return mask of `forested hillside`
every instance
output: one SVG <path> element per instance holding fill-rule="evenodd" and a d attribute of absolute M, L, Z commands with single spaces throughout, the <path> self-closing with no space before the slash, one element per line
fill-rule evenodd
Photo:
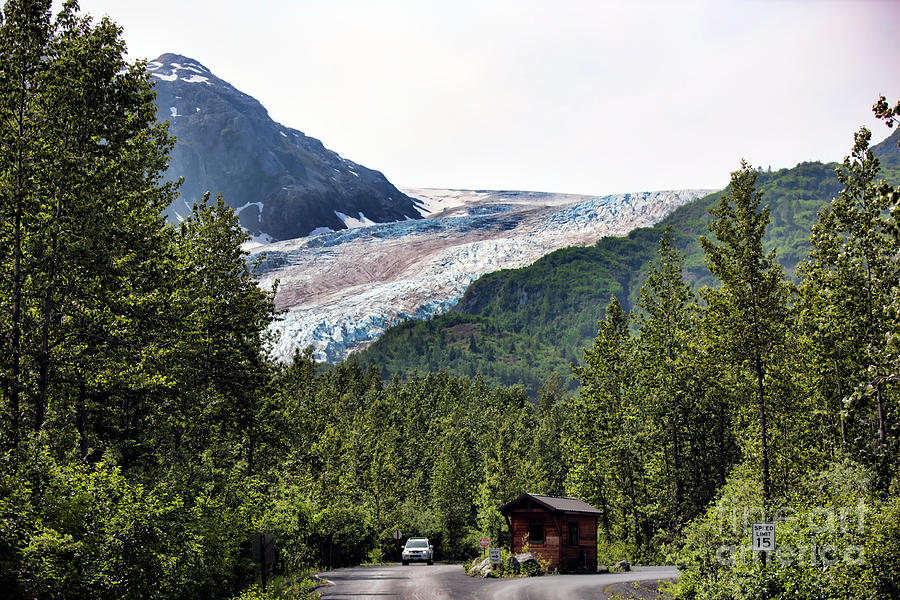
<path fill-rule="evenodd" d="M 623 238 L 604 237 L 593 247 L 559 249 L 526 268 L 499 271 L 483 276 L 473 283 L 452 312 L 424 322 L 410 321 L 388 330 L 385 335 L 357 356 L 362 365 L 376 365 L 385 377 L 442 369 L 454 374 L 472 376 L 478 373 L 494 385 L 524 384 L 532 397 L 550 372 L 569 380 L 570 363 L 580 364 L 582 350 L 596 334 L 596 324 L 610 295 L 615 295 L 626 311 L 634 305 L 662 231 L 671 226 L 677 247 L 685 253 L 684 274 L 694 289 L 714 283 L 698 240 L 706 231 L 710 208 L 720 200 L 719 192 L 679 208 L 655 227 L 636 229 Z M 841 186 L 834 172 L 838 165 L 808 162 L 789 169 L 759 172 L 757 184 L 770 211 L 772 221 L 763 241 L 767 250 L 777 249 L 776 259 L 792 277 L 796 265 L 809 251 L 809 232 L 820 208 L 839 194 Z M 883 165 L 881 174 L 892 183 L 900 183 L 899 131 L 872 149 Z"/>

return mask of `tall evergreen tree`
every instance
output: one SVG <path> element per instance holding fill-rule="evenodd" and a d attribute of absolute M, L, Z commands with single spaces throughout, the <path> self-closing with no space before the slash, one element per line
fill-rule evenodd
<path fill-rule="evenodd" d="M 628 329 L 628 315 L 622 310 L 617 298 L 612 296 L 606 310 L 606 318 L 601 321 L 593 346 L 584 352 L 585 365 L 574 367 L 574 371 L 582 386 L 579 396 L 572 402 L 569 425 L 570 433 L 566 441 L 572 492 L 597 506 L 601 511 L 601 529 L 608 540 L 615 538 L 632 541 L 639 548 L 647 541 L 644 537 L 644 517 L 639 495 L 638 471 L 641 466 L 634 455 L 639 443 L 635 437 L 637 420 L 629 399 L 632 377 L 632 343 Z"/>
<path fill-rule="evenodd" d="M 671 475 L 673 491 L 673 509 L 670 514 L 677 524 L 681 517 L 684 489 L 682 457 L 685 444 L 684 431 L 692 415 L 690 377 L 684 358 L 688 346 L 693 308 L 693 293 L 682 278 L 683 256 L 675 247 L 669 227 L 661 238 L 656 260 L 651 263 L 645 284 L 641 288 L 636 321 L 640 329 L 639 344 L 642 379 L 648 393 L 645 400 L 659 427 L 668 430 L 668 437 L 671 441 L 671 453 L 666 453 L 671 459 Z"/>
<path fill-rule="evenodd" d="M 700 242 L 705 252 L 708 269 L 723 283 L 719 290 L 707 290 L 704 296 L 713 319 L 720 329 L 722 350 L 738 369 L 747 368 L 751 372 L 758 417 L 758 447 L 764 512 L 771 498 L 768 441 L 768 409 L 773 381 L 767 381 L 784 345 L 789 315 L 789 288 L 780 265 L 775 262 L 775 251 L 764 252 L 763 237 L 769 222 L 769 207 L 761 205 L 762 194 L 756 190 L 757 171 L 742 161 L 741 169 L 732 173 L 729 189 L 717 206 L 710 211 L 713 217 L 708 226 L 715 239 L 701 237 Z"/>

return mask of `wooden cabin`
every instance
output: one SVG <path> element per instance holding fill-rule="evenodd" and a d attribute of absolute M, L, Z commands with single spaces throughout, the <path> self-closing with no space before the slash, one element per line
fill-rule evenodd
<path fill-rule="evenodd" d="M 597 568 L 597 538 L 599 510 L 579 499 L 568 497 L 549 496 L 525 493 L 498 509 L 504 515 L 511 535 L 512 553 L 521 553 L 527 538 L 528 549 L 550 563 L 548 568 L 566 572 L 584 571 L 595 572 Z"/>

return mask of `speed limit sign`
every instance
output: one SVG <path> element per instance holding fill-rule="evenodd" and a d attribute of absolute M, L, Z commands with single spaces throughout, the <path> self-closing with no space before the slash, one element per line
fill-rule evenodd
<path fill-rule="evenodd" d="M 752 526 L 752 550 L 762 552 L 772 552 L 775 548 L 775 523 L 754 523 Z"/>

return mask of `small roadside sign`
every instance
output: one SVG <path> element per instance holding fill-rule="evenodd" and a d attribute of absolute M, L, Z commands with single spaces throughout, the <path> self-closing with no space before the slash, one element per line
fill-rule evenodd
<path fill-rule="evenodd" d="M 491 548 L 489 551 L 489 555 L 491 563 L 497 565 L 501 564 L 501 550 L 498 548 Z"/>
<path fill-rule="evenodd" d="M 754 523 L 752 526 L 752 550 L 759 552 L 771 552 L 775 550 L 775 523 Z"/>
<path fill-rule="evenodd" d="M 251 541 L 251 550 L 253 561 L 260 564 L 262 588 L 265 590 L 267 581 L 267 572 L 266 565 L 276 562 L 276 550 L 275 539 L 272 534 L 256 533 L 250 535 Z"/>
<path fill-rule="evenodd" d="M 256 533 L 251 535 L 252 557 L 255 562 L 262 564 L 270 564 L 276 561 L 276 549 L 274 536 L 271 534 L 264 534 Z"/>
<path fill-rule="evenodd" d="M 486 548 L 489 547 L 490 543 L 490 539 L 488 537 L 484 536 L 485 537 L 481 537 L 479 543 L 482 548 Z"/>
<path fill-rule="evenodd" d="M 398 530 L 394 532 L 393 537 L 394 539 L 400 541 L 398 540 L 402 539 L 403 534 L 402 531 Z"/>

